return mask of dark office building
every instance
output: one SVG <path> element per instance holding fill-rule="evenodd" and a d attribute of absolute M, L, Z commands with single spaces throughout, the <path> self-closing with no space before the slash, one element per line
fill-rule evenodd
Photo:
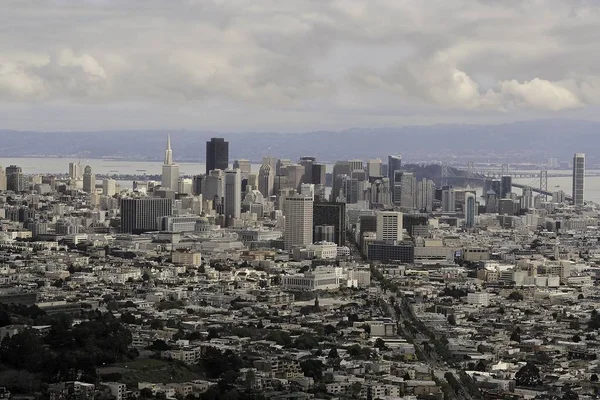
<path fill-rule="evenodd" d="M 211 140 L 206 143 L 206 174 L 208 175 L 211 170 L 219 169 L 224 170 L 228 169 L 229 163 L 229 143 L 222 138 L 211 138 Z"/>
<path fill-rule="evenodd" d="M 372 261 L 391 262 L 393 261 L 407 264 L 414 263 L 414 245 L 411 243 L 393 243 L 378 241 L 370 243 L 368 247 L 368 260 Z"/>
<path fill-rule="evenodd" d="M 123 233 L 130 233 L 137 234 L 145 232 L 158 230 L 158 217 L 169 216 L 173 214 L 173 201 L 169 199 L 147 197 L 145 198 L 123 198 L 120 203 L 121 209 L 121 226 L 120 231 Z"/>
<path fill-rule="evenodd" d="M 200 194 L 202 194 L 203 186 L 203 185 L 205 181 L 205 175 L 194 175 L 192 178 L 192 194 L 196 196 Z"/>
<path fill-rule="evenodd" d="M 21 167 L 15 165 L 11 165 L 6 168 L 5 172 L 6 174 L 7 190 L 9 191 L 20 192 L 25 190 L 25 180 L 22 171 Z"/>
<path fill-rule="evenodd" d="M 362 233 L 369 232 L 376 232 L 377 230 L 377 217 L 374 215 L 361 215 L 360 217 L 359 215 L 360 228 L 359 232 L 362 237 Z"/>
<path fill-rule="evenodd" d="M 403 213 L 403 229 L 405 229 L 411 237 L 421 236 L 428 231 L 428 214 L 409 214 Z"/>
<path fill-rule="evenodd" d="M 322 185 L 326 185 L 326 168 L 325 164 L 315 163 L 313 164 L 312 165 L 312 172 L 311 183 L 312 183 L 316 185 L 320 184 Z"/>
<path fill-rule="evenodd" d="M 508 175 L 506 175 L 501 177 L 501 188 L 500 197 L 504 199 L 509 198 L 512 191 L 512 177 Z"/>
<path fill-rule="evenodd" d="M 315 202 L 313 206 L 313 231 L 317 225 L 330 225 L 335 227 L 334 238 L 334 242 L 339 246 L 345 246 L 346 240 L 346 203 L 337 203 L 325 202 L 321 203 Z"/>

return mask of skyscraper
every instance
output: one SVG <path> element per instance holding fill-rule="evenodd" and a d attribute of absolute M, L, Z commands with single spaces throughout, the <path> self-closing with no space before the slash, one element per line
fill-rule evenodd
<path fill-rule="evenodd" d="M 114 196 L 116 193 L 116 181 L 113 179 L 104 179 L 102 183 L 103 187 L 103 195 L 110 196 Z"/>
<path fill-rule="evenodd" d="M 15 165 L 11 165 L 6 168 L 7 190 L 11 191 L 18 192 L 25 190 L 25 184 L 23 175 L 21 167 Z"/>
<path fill-rule="evenodd" d="M 269 198 L 273 193 L 274 181 L 275 173 L 274 169 L 271 165 L 267 164 L 263 164 L 260 168 L 258 178 L 258 189 L 265 198 Z"/>
<path fill-rule="evenodd" d="M 233 167 L 233 169 L 239 169 L 243 177 L 248 177 L 248 176 L 251 172 L 251 164 L 249 160 L 245 159 L 236 159 L 238 160 L 234 160 Z"/>
<path fill-rule="evenodd" d="M 302 183 L 316 183 L 312 181 L 312 169 L 314 164 L 317 158 L 313 157 L 306 156 L 300 158 L 299 164 L 303 166 L 304 168 L 304 174 L 302 178 Z"/>
<path fill-rule="evenodd" d="M 0 191 L 4 191 L 7 190 L 7 178 L 5 169 L 1 166 L 0 167 Z"/>
<path fill-rule="evenodd" d="M 218 210 L 218 207 L 221 203 L 224 196 L 224 187 L 225 179 L 223 170 L 217 169 L 213 170 L 204 178 L 202 190 L 203 198 L 207 200 L 213 201 L 213 208 Z"/>
<path fill-rule="evenodd" d="M 206 143 L 206 174 L 208 175 L 210 171 L 215 169 L 226 170 L 229 164 L 229 143 L 224 140 L 224 138 L 211 138 L 211 140 Z"/>
<path fill-rule="evenodd" d="M 403 215 L 401 212 L 389 211 L 381 211 L 377 213 L 377 227 L 376 236 L 377 240 L 392 242 L 402 241 L 403 237 Z"/>
<path fill-rule="evenodd" d="M 397 171 L 401 169 L 402 159 L 400 155 L 389 155 L 388 158 L 388 176 L 389 178 L 392 183 L 395 171 Z"/>
<path fill-rule="evenodd" d="M 468 192 L 465 195 L 465 205 L 464 207 L 465 225 L 468 228 L 473 228 L 475 225 L 475 218 L 477 206 L 475 194 Z"/>
<path fill-rule="evenodd" d="M 505 175 L 501 177 L 501 181 L 500 196 L 502 198 L 510 198 L 510 195 L 512 191 L 512 177 L 509 175 Z"/>
<path fill-rule="evenodd" d="M 333 226 L 334 230 L 334 236 L 333 241 L 339 246 L 345 246 L 346 240 L 346 204 L 341 202 L 333 203 L 323 203 L 315 202 L 313 208 L 313 224 L 316 230 L 316 226 Z"/>
<path fill-rule="evenodd" d="M 433 203 L 435 188 L 434 182 L 423 177 L 422 181 L 417 183 L 416 206 L 419 210 L 432 211 L 433 209 Z"/>
<path fill-rule="evenodd" d="M 241 173 L 239 169 L 225 170 L 225 198 L 224 215 L 228 218 L 240 218 L 241 210 Z"/>
<path fill-rule="evenodd" d="M 69 178 L 73 180 L 76 180 L 82 178 L 83 171 L 82 168 L 81 164 L 79 162 L 75 163 L 76 162 L 73 162 L 69 163 Z"/>
<path fill-rule="evenodd" d="M 572 192 L 573 204 L 577 207 L 583 206 L 584 202 L 584 191 L 585 169 L 585 153 L 575 153 L 573 159 L 573 173 Z"/>
<path fill-rule="evenodd" d="M 172 151 L 171 147 L 170 134 L 167 139 L 167 147 L 165 151 L 165 155 L 164 162 L 162 168 L 162 182 L 161 184 L 164 189 L 169 189 L 174 191 L 178 191 L 179 166 L 173 163 Z"/>
<path fill-rule="evenodd" d="M 372 160 L 368 160 L 367 165 L 367 173 L 369 177 L 381 177 L 382 175 L 382 160 L 380 159 L 374 159 Z"/>
<path fill-rule="evenodd" d="M 445 185 L 442 189 L 442 212 L 456 212 L 456 200 L 455 193 L 453 188 Z"/>
<path fill-rule="evenodd" d="M 148 231 L 152 231 L 158 229 L 158 218 L 165 216 L 169 216 L 173 214 L 173 207 L 171 199 L 145 197 L 143 198 L 124 198 L 120 200 L 121 214 L 121 225 L 120 229 L 122 233 L 140 233 Z"/>
<path fill-rule="evenodd" d="M 283 205 L 283 214 L 285 218 L 285 223 L 284 246 L 286 250 L 290 250 L 296 246 L 305 246 L 313 243 L 313 202 L 311 196 L 304 196 L 300 194 L 293 194 L 285 198 Z"/>
<path fill-rule="evenodd" d="M 406 209 L 410 209 L 415 208 L 416 188 L 416 178 L 414 174 L 407 172 L 403 172 L 401 180 L 401 189 L 400 206 Z"/>
<path fill-rule="evenodd" d="M 202 194 L 203 194 L 203 187 L 205 180 L 205 175 L 201 174 L 199 175 L 194 175 L 192 178 L 192 194 L 196 196 Z"/>
<path fill-rule="evenodd" d="M 94 173 L 93 175 L 91 166 L 87 165 L 84 170 L 83 179 L 83 190 L 88 193 L 93 193 L 95 190 L 96 179 Z"/>

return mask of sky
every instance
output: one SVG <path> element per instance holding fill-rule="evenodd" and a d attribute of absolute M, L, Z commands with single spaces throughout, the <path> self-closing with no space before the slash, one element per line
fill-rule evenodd
<path fill-rule="evenodd" d="M 0 129 L 64 131 L 119 129 L 178 129 L 238 132 L 327 130 L 440 123 L 501 123 L 527 119 L 558 118 L 598 119 L 600 91 L 600 2 L 591 0 L 151 0 L 2 0 L 0 7 Z"/>

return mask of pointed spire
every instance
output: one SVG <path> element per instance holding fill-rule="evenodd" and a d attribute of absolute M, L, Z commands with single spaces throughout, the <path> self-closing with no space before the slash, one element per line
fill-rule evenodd
<path fill-rule="evenodd" d="M 164 165 L 172 165 L 173 163 L 171 146 L 171 142 L 170 133 L 167 138 L 167 147 L 165 153 Z"/>

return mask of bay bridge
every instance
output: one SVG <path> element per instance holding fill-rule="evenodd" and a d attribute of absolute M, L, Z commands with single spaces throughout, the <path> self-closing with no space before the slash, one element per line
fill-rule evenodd
<path fill-rule="evenodd" d="M 539 172 L 519 171 L 509 171 L 507 164 L 503 164 L 500 170 L 496 169 L 489 169 L 475 170 L 474 163 L 470 162 L 466 170 L 448 166 L 447 164 L 442 164 L 441 169 L 441 181 L 442 185 L 447 185 L 453 181 L 460 180 L 464 181 L 472 185 L 483 184 L 484 180 L 499 179 L 504 176 L 509 176 L 512 178 L 529 178 L 534 179 L 530 185 L 526 184 L 511 182 L 511 187 L 522 189 L 528 188 L 537 193 L 547 196 L 552 196 L 553 192 L 548 189 L 548 177 L 572 177 L 572 173 L 562 172 L 555 172 L 549 173 L 546 169 Z M 600 176 L 600 172 L 596 171 L 584 174 L 586 176 Z M 572 195 L 565 194 L 566 201 L 572 201 Z"/>

